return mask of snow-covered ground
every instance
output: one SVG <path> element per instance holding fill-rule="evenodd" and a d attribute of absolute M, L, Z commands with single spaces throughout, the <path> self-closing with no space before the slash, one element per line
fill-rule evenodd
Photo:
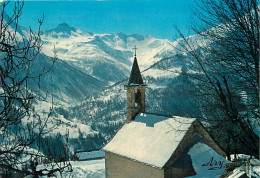
<path fill-rule="evenodd" d="M 67 173 L 63 174 L 63 177 L 69 177 L 86 178 L 104 178 L 105 176 L 105 159 L 100 159 L 102 160 L 83 161 L 77 161 L 71 162 L 72 167 L 73 171 L 72 173 Z"/>
<path fill-rule="evenodd" d="M 100 160 L 82 161 L 71 161 L 70 163 L 72 167 L 73 172 L 65 172 L 61 175 L 58 173 L 54 174 L 59 178 L 62 178 L 60 177 L 67 178 L 105 178 L 105 159 L 98 159 Z M 46 178 L 44 177 L 43 177 L 41 178 Z"/>

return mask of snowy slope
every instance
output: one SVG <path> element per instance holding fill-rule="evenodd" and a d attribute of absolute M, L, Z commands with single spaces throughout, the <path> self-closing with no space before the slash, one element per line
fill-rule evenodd
<path fill-rule="evenodd" d="M 82 132 L 85 136 L 97 134 L 97 132 L 92 130 L 90 126 L 76 122 L 71 121 L 65 118 L 64 116 L 57 113 L 53 113 L 46 125 L 45 130 L 52 130 L 52 131 L 44 135 L 45 137 L 48 136 L 54 136 L 58 134 L 64 137 L 68 134 L 70 134 L 67 136 L 71 139 L 75 139 L 79 137 L 80 132 Z M 46 113 L 50 113 L 51 103 L 42 101 L 35 105 L 35 109 L 40 117 L 43 118 L 42 120 L 46 117 Z M 28 119 L 23 119 L 24 123 L 24 124 L 28 123 Z M 35 127 L 34 129 L 36 133 L 38 131 Z M 30 118 L 30 121 L 33 121 L 33 118 Z M 51 129 L 54 128 L 56 129 Z"/>
<path fill-rule="evenodd" d="M 106 84 L 95 78 L 83 72 L 76 67 L 70 64 L 65 61 L 58 60 L 53 67 L 52 70 L 45 75 L 41 77 L 40 86 L 40 90 L 43 95 L 48 92 L 50 96 L 54 97 L 54 102 L 65 105 L 70 105 L 76 104 L 81 101 L 85 98 L 92 94 L 105 88 Z M 39 54 L 32 68 L 33 72 L 36 73 L 42 72 L 43 68 L 47 68 L 51 66 L 50 57 L 43 54 Z M 29 80 L 29 84 L 31 88 L 37 91 L 38 87 L 38 78 L 36 79 Z"/>

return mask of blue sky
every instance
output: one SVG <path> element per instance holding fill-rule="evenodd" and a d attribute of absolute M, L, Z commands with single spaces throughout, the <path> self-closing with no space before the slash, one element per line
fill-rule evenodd
<path fill-rule="evenodd" d="M 65 22 L 74 27 L 79 28 L 84 31 L 96 33 L 116 33 L 120 32 L 128 34 L 144 34 L 153 36 L 159 38 L 166 38 L 172 40 L 172 36 L 175 36 L 175 26 L 181 29 L 185 35 L 188 35 L 188 28 L 190 24 L 191 10 L 192 5 L 194 5 L 194 0 L 125 0 L 117 0 L 95 1 L 70 1 L 25 1 L 25 3 L 22 16 L 20 20 L 20 24 L 26 27 L 30 26 L 35 30 L 37 26 L 37 19 L 42 17 L 43 13 L 45 18 L 42 28 L 44 30 L 54 28 L 59 24 Z"/>

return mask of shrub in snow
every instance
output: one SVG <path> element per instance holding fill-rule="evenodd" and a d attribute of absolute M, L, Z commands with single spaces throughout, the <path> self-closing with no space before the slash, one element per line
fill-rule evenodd
<path fill-rule="evenodd" d="M 238 159 L 231 160 L 233 161 L 225 164 L 226 169 L 224 173 L 223 173 L 221 177 L 225 177 L 232 178 L 237 177 L 246 176 L 246 175 L 253 178 L 256 177 L 260 177 L 260 162 L 259 160 L 254 158 L 250 158 L 250 156 L 246 155 L 240 155 Z M 248 173 L 246 170 L 247 164 L 248 162 Z"/>

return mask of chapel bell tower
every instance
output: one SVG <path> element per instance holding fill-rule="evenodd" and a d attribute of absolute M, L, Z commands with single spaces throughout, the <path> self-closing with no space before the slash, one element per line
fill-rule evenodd
<path fill-rule="evenodd" d="M 145 112 L 145 86 L 143 82 L 139 67 L 137 62 L 136 53 L 136 49 L 138 48 L 134 47 L 135 51 L 134 60 L 130 76 L 128 84 L 126 87 L 127 89 L 127 121 L 130 122 L 134 120 L 137 114 L 141 112 Z"/>

